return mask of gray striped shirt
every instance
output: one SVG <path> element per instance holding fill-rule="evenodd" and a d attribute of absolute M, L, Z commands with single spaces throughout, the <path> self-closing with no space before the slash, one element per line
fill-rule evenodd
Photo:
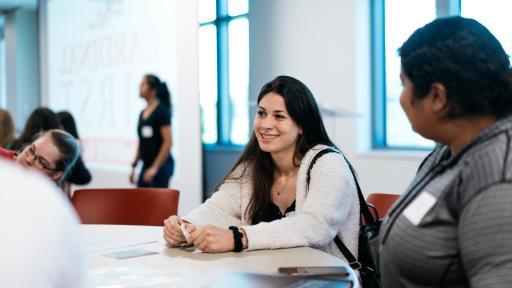
<path fill-rule="evenodd" d="M 414 287 L 512 287 L 512 154 L 511 150 L 512 128 L 512 116 L 497 122 L 487 129 L 455 155 L 451 155 L 448 146 L 439 146 L 425 159 L 409 188 L 391 209 L 380 231 L 380 258 L 381 286 L 385 288 Z"/>

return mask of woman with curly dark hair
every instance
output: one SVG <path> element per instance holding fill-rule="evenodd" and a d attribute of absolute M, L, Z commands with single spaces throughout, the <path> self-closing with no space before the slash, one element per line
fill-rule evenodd
<path fill-rule="evenodd" d="M 404 287 L 509 287 L 512 282 L 512 199 L 512 110 L 512 75 L 509 58 L 500 43 L 485 27 L 475 20 L 458 17 L 451 17 L 436 20 L 415 31 L 399 50 L 402 68 L 400 76 L 403 84 L 400 102 L 414 130 L 424 137 L 440 143 L 420 166 L 416 177 L 408 189 L 390 211 L 380 231 L 380 252 L 381 286 L 397 288 Z"/>

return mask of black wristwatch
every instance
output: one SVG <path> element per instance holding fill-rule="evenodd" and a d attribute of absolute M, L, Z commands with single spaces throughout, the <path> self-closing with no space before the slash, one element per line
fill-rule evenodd
<path fill-rule="evenodd" d="M 243 244 L 242 240 L 243 234 L 239 231 L 238 227 L 234 226 L 230 226 L 229 229 L 233 231 L 234 241 L 234 247 L 233 251 L 236 252 L 241 252 L 243 249 Z"/>

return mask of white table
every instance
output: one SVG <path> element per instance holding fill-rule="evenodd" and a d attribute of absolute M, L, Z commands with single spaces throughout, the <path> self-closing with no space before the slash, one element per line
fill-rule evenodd
<path fill-rule="evenodd" d="M 132 277 L 139 272 L 153 278 L 154 283 L 148 287 L 199 287 L 226 273 L 233 272 L 276 273 L 278 267 L 293 266 L 345 266 L 350 271 L 352 279 L 357 279 L 354 273 L 346 263 L 339 259 L 321 251 L 306 247 L 274 250 L 246 251 L 239 253 L 234 252 L 213 254 L 204 253 L 182 248 L 170 248 L 166 246 L 162 236 L 162 227 L 113 225 L 82 225 L 87 248 L 89 286 L 98 285 L 98 279 L 105 280 L 105 275 L 112 275 L 125 269 Z M 114 252 L 141 249 L 157 252 L 159 254 L 118 260 L 104 255 Z M 142 242 L 153 241 L 157 242 L 126 246 L 131 238 Z M 136 287 L 145 286 L 140 283 L 133 286 L 116 286 L 119 287 Z M 126 283 L 137 283 L 136 279 Z M 360 287 L 355 282 L 353 287 Z M 160 279 L 154 275 L 161 275 Z"/>

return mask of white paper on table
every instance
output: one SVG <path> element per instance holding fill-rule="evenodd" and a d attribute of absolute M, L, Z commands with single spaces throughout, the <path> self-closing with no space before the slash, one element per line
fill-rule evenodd
<path fill-rule="evenodd" d="M 145 236 L 135 237 L 131 236 L 129 237 L 125 236 L 103 235 L 91 235 L 85 238 L 85 250 L 88 252 L 96 251 L 100 250 L 104 250 L 121 247 L 130 246 L 141 244 L 151 243 L 159 241 L 159 239 L 155 239 L 155 237 Z"/>

